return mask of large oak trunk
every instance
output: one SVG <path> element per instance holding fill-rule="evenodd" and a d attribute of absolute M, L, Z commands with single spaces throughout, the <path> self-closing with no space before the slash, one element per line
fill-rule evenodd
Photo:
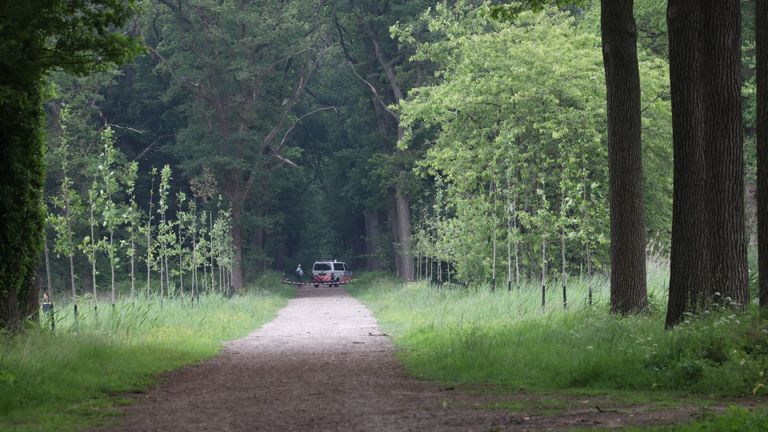
<path fill-rule="evenodd" d="M 696 46 L 700 21 L 700 6 L 698 0 L 669 0 L 667 11 L 673 132 L 674 173 L 673 180 L 673 208 L 669 296 L 666 320 L 667 327 L 673 326 L 681 321 L 684 315 L 691 307 L 696 308 L 702 300 L 709 298 L 710 267 L 708 238 L 709 234 L 709 219 L 706 205 L 707 195 L 705 150 L 701 133 L 703 126 L 702 119 L 701 80 L 699 72 L 700 62 Z"/>
<path fill-rule="evenodd" d="M 757 86 L 757 170 L 758 232 L 758 252 L 759 290 L 760 306 L 764 308 L 768 307 L 768 0 L 756 1 L 756 18 L 755 26 L 756 30 Z"/>
<path fill-rule="evenodd" d="M 712 289 L 728 302 L 734 301 L 744 308 L 748 301 L 747 253 L 745 239 L 744 210 L 744 171 L 742 145 L 741 91 L 740 0 L 701 0 L 702 23 L 699 33 L 703 100 L 705 155 L 707 160 L 708 196 L 708 209 L 711 219 L 710 241 L 712 282 Z"/>
<path fill-rule="evenodd" d="M 629 313 L 641 311 L 647 307 L 645 256 L 646 235 L 644 215 L 640 109 L 640 82 L 638 66 L 636 40 L 637 36 L 633 13 L 633 0 L 601 0 L 601 26 L 604 62 L 607 90 L 607 107 L 611 249 L 611 310 L 615 313 Z"/>

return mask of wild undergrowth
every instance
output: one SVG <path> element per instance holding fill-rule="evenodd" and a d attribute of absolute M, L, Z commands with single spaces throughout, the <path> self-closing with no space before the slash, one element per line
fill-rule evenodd
<path fill-rule="evenodd" d="M 526 284 L 519 289 L 491 291 L 488 286 L 469 287 L 444 285 L 440 288 L 424 282 L 402 284 L 381 275 L 368 275 L 350 286 L 350 291 L 371 307 L 383 328 L 393 335 L 407 369 L 417 377 L 455 383 L 489 383 L 529 389 L 580 389 L 670 391 L 714 395 L 768 395 L 768 327 L 760 321 L 756 307 L 739 315 L 727 308 L 716 309 L 696 317 L 691 317 L 673 330 L 664 330 L 664 305 L 666 281 L 662 266 L 650 266 L 649 277 L 650 311 L 645 315 L 622 317 L 611 315 L 608 310 L 608 281 L 600 277 L 569 281 L 567 306 L 563 307 L 561 286 L 546 288 L 547 304 L 541 307 L 541 285 Z M 590 286 L 592 290 L 592 305 L 588 302 Z"/>
<path fill-rule="evenodd" d="M 90 424 L 97 424 L 114 412 L 111 407 L 122 402 L 120 393 L 140 391 L 150 385 L 158 373 L 199 361 L 217 353 L 222 341 L 242 336 L 271 319 L 293 293 L 289 288 L 279 288 L 270 280 L 270 290 L 252 286 L 242 295 L 228 297 L 221 294 L 206 294 L 194 299 L 184 296 L 169 298 L 143 297 L 121 300 L 114 306 L 80 301 L 77 321 L 74 317 L 72 305 L 58 305 L 55 314 L 55 331 L 51 331 L 49 316 L 43 315 L 39 324 L 16 336 L 2 336 L 0 347 L 0 430 L 74 430 Z"/>

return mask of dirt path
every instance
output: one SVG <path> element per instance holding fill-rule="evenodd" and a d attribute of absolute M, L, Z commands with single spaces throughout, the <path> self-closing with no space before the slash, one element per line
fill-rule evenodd
<path fill-rule="evenodd" d="M 146 394 L 137 396 L 137 402 L 124 408 L 125 417 L 118 418 L 118 424 L 102 430 L 135 431 L 453 431 L 556 430 L 577 427 L 614 427 L 619 425 L 665 423 L 684 420 L 695 413 L 682 410 L 648 412 L 644 407 L 630 411 L 593 409 L 593 401 L 567 401 L 566 407 L 555 414 L 517 413 L 509 409 L 510 403 L 525 407 L 534 399 L 522 395 L 490 396 L 481 392 L 477 395 L 406 377 L 397 360 L 389 337 L 382 334 L 369 310 L 342 289 L 305 287 L 273 321 L 246 337 L 229 343 L 221 355 L 204 363 L 167 374 L 160 385 Z M 481 408 L 495 405 L 506 409 Z"/>
<path fill-rule="evenodd" d="M 442 409 L 455 406 L 453 391 L 444 391 L 437 385 L 405 377 L 397 360 L 389 338 L 382 334 L 370 312 L 342 288 L 315 288 L 310 286 L 299 290 L 297 298 L 291 300 L 273 321 L 246 337 L 229 343 L 221 355 L 209 361 L 168 374 L 159 387 L 140 397 L 138 402 L 125 408 L 126 415 L 117 426 L 108 430 L 133 431 L 308 431 L 324 430 L 363 431 L 422 431 L 426 430 L 487 431 L 504 425 L 508 420 L 504 412 L 463 408 Z"/>

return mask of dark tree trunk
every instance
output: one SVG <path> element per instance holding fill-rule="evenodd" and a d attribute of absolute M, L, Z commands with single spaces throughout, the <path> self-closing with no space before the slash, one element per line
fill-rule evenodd
<path fill-rule="evenodd" d="M 234 261 L 232 264 L 232 287 L 237 292 L 241 292 L 243 288 L 244 284 L 243 268 L 242 263 L 242 246 L 243 238 L 241 228 L 233 226 L 232 231 L 235 255 L 234 256 Z"/>
<path fill-rule="evenodd" d="M 633 0 L 601 0 L 601 26 L 604 62 L 607 90 L 607 113 L 609 168 L 609 191 L 611 238 L 611 312 L 624 314 L 642 311 L 647 307 L 645 256 L 646 239 L 644 213 L 640 110 L 640 85 L 636 41 L 637 35 L 633 12 Z"/>
<path fill-rule="evenodd" d="M 35 271 L 27 285 L 27 289 L 22 292 L 19 299 L 20 314 L 22 319 L 27 319 L 33 321 L 37 321 L 39 318 L 39 310 L 40 306 L 39 302 L 43 276 Z"/>
<path fill-rule="evenodd" d="M 411 246 L 411 221 L 410 198 L 403 184 L 403 179 L 407 174 L 405 170 L 398 172 L 400 178 L 395 193 L 395 202 L 397 222 L 397 229 L 395 235 L 396 248 L 395 252 L 398 276 L 408 281 L 413 281 L 415 277 L 414 259 Z M 392 94 L 393 102 L 397 104 L 404 99 L 404 92 L 397 80 L 396 72 L 392 60 L 387 59 L 379 43 L 378 36 L 370 26 L 363 29 L 368 36 L 377 62 L 384 73 Z M 397 136 L 398 140 L 402 139 L 405 131 L 400 125 L 398 116 L 390 112 L 397 124 Z M 396 147 L 392 152 L 396 153 L 399 151 Z"/>
<path fill-rule="evenodd" d="M 6 287 L 0 294 L 0 328 L 6 329 L 12 331 L 17 329 L 20 324 L 20 316 L 18 308 L 18 304 L 17 291 L 13 291 Z"/>
<path fill-rule="evenodd" d="M 231 232 L 235 254 L 234 255 L 234 261 L 232 264 L 232 286 L 236 292 L 241 292 L 244 285 L 242 249 L 244 242 L 242 227 L 243 223 L 242 218 L 242 205 L 239 201 L 231 200 L 232 206 L 232 225 Z"/>
<path fill-rule="evenodd" d="M 397 277 L 402 277 L 402 268 L 400 262 L 400 255 L 398 252 L 398 239 L 399 235 L 398 218 L 395 194 L 391 192 L 388 201 L 387 216 L 392 236 L 392 240 L 394 244 L 393 250 L 394 266 Z"/>
<path fill-rule="evenodd" d="M 287 247 L 285 241 L 281 241 L 276 243 L 276 250 L 274 260 L 274 269 L 281 269 L 286 268 L 290 265 L 287 262 L 286 251 Z"/>
<path fill-rule="evenodd" d="M 411 225 L 410 202 L 409 196 L 398 187 L 396 193 L 396 203 L 398 223 L 397 225 L 398 241 L 398 251 L 400 267 L 400 275 L 404 280 L 409 281 L 415 280 L 414 261 L 411 245 Z"/>
<path fill-rule="evenodd" d="M 700 62 L 696 46 L 700 21 L 700 9 L 699 0 L 669 0 L 667 12 L 673 129 L 674 179 L 670 282 L 666 326 L 671 327 L 681 322 L 684 313 L 696 308 L 703 301 L 710 297 L 710 270 L 708 241 L 707 182 L 704 142 L 701 135 L 703 126 L 702 120 L 701 79 L 699 72 Z"/>
<path fill-rule="evenodd" d="M 757 86 L 757 172 L 758 230 L 758 250 L 759 290 L 760 306 L 764 308 L 768 307 L 768 1 L 762 0 L 756 3 L 755 19 L 756 37 L 756 48 L 757 70 L 756 74 Z"/>
<path fill-rule="evenodd" d="M 708 209 L 711 218 L 710 243 L 712 274 L 712 290 L 721 295 L 723 300 L 735 302 L 744 308 L 748 302 L 748 278 L 744 215 L 744 171 L 742 141 L 741 87 L 740 0 L 701 0 L 702 21 L 699 34 L 703 96 L 704 141 L 708 183 L 707 187 Z"/>
<path fill-rule="evenodd" d="M 377 211 L 368 211 L 364 213 L 365 221 L 365 237 L 366 269 L 369 271 L 376 271 L 380 270 L 380 260 L 378 254 L 378 249 L 380 238 L 380 234 L 379 215 Z"/>

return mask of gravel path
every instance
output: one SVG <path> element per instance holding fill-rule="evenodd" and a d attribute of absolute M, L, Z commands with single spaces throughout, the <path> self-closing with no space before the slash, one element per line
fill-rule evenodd
<path fill-rule="evenodd" d="M 125 417 L 107 430 L 130 431 L 486 431 L 511 429 L 520 420 L 511 418 L 508 412 L 472 408 L 482 401 L 441 386 L 406 377 L 397 359 L 389 337 L 383 335 L 370 311 L 341 288 L 316 288 L 309 286 L 301 289 L 273 321 L 246 337 L 227 344 L 222 354 L 204 363 L 167 374 L 158 387 L 138 397 L 137 402 L 124 408 Z"/>

